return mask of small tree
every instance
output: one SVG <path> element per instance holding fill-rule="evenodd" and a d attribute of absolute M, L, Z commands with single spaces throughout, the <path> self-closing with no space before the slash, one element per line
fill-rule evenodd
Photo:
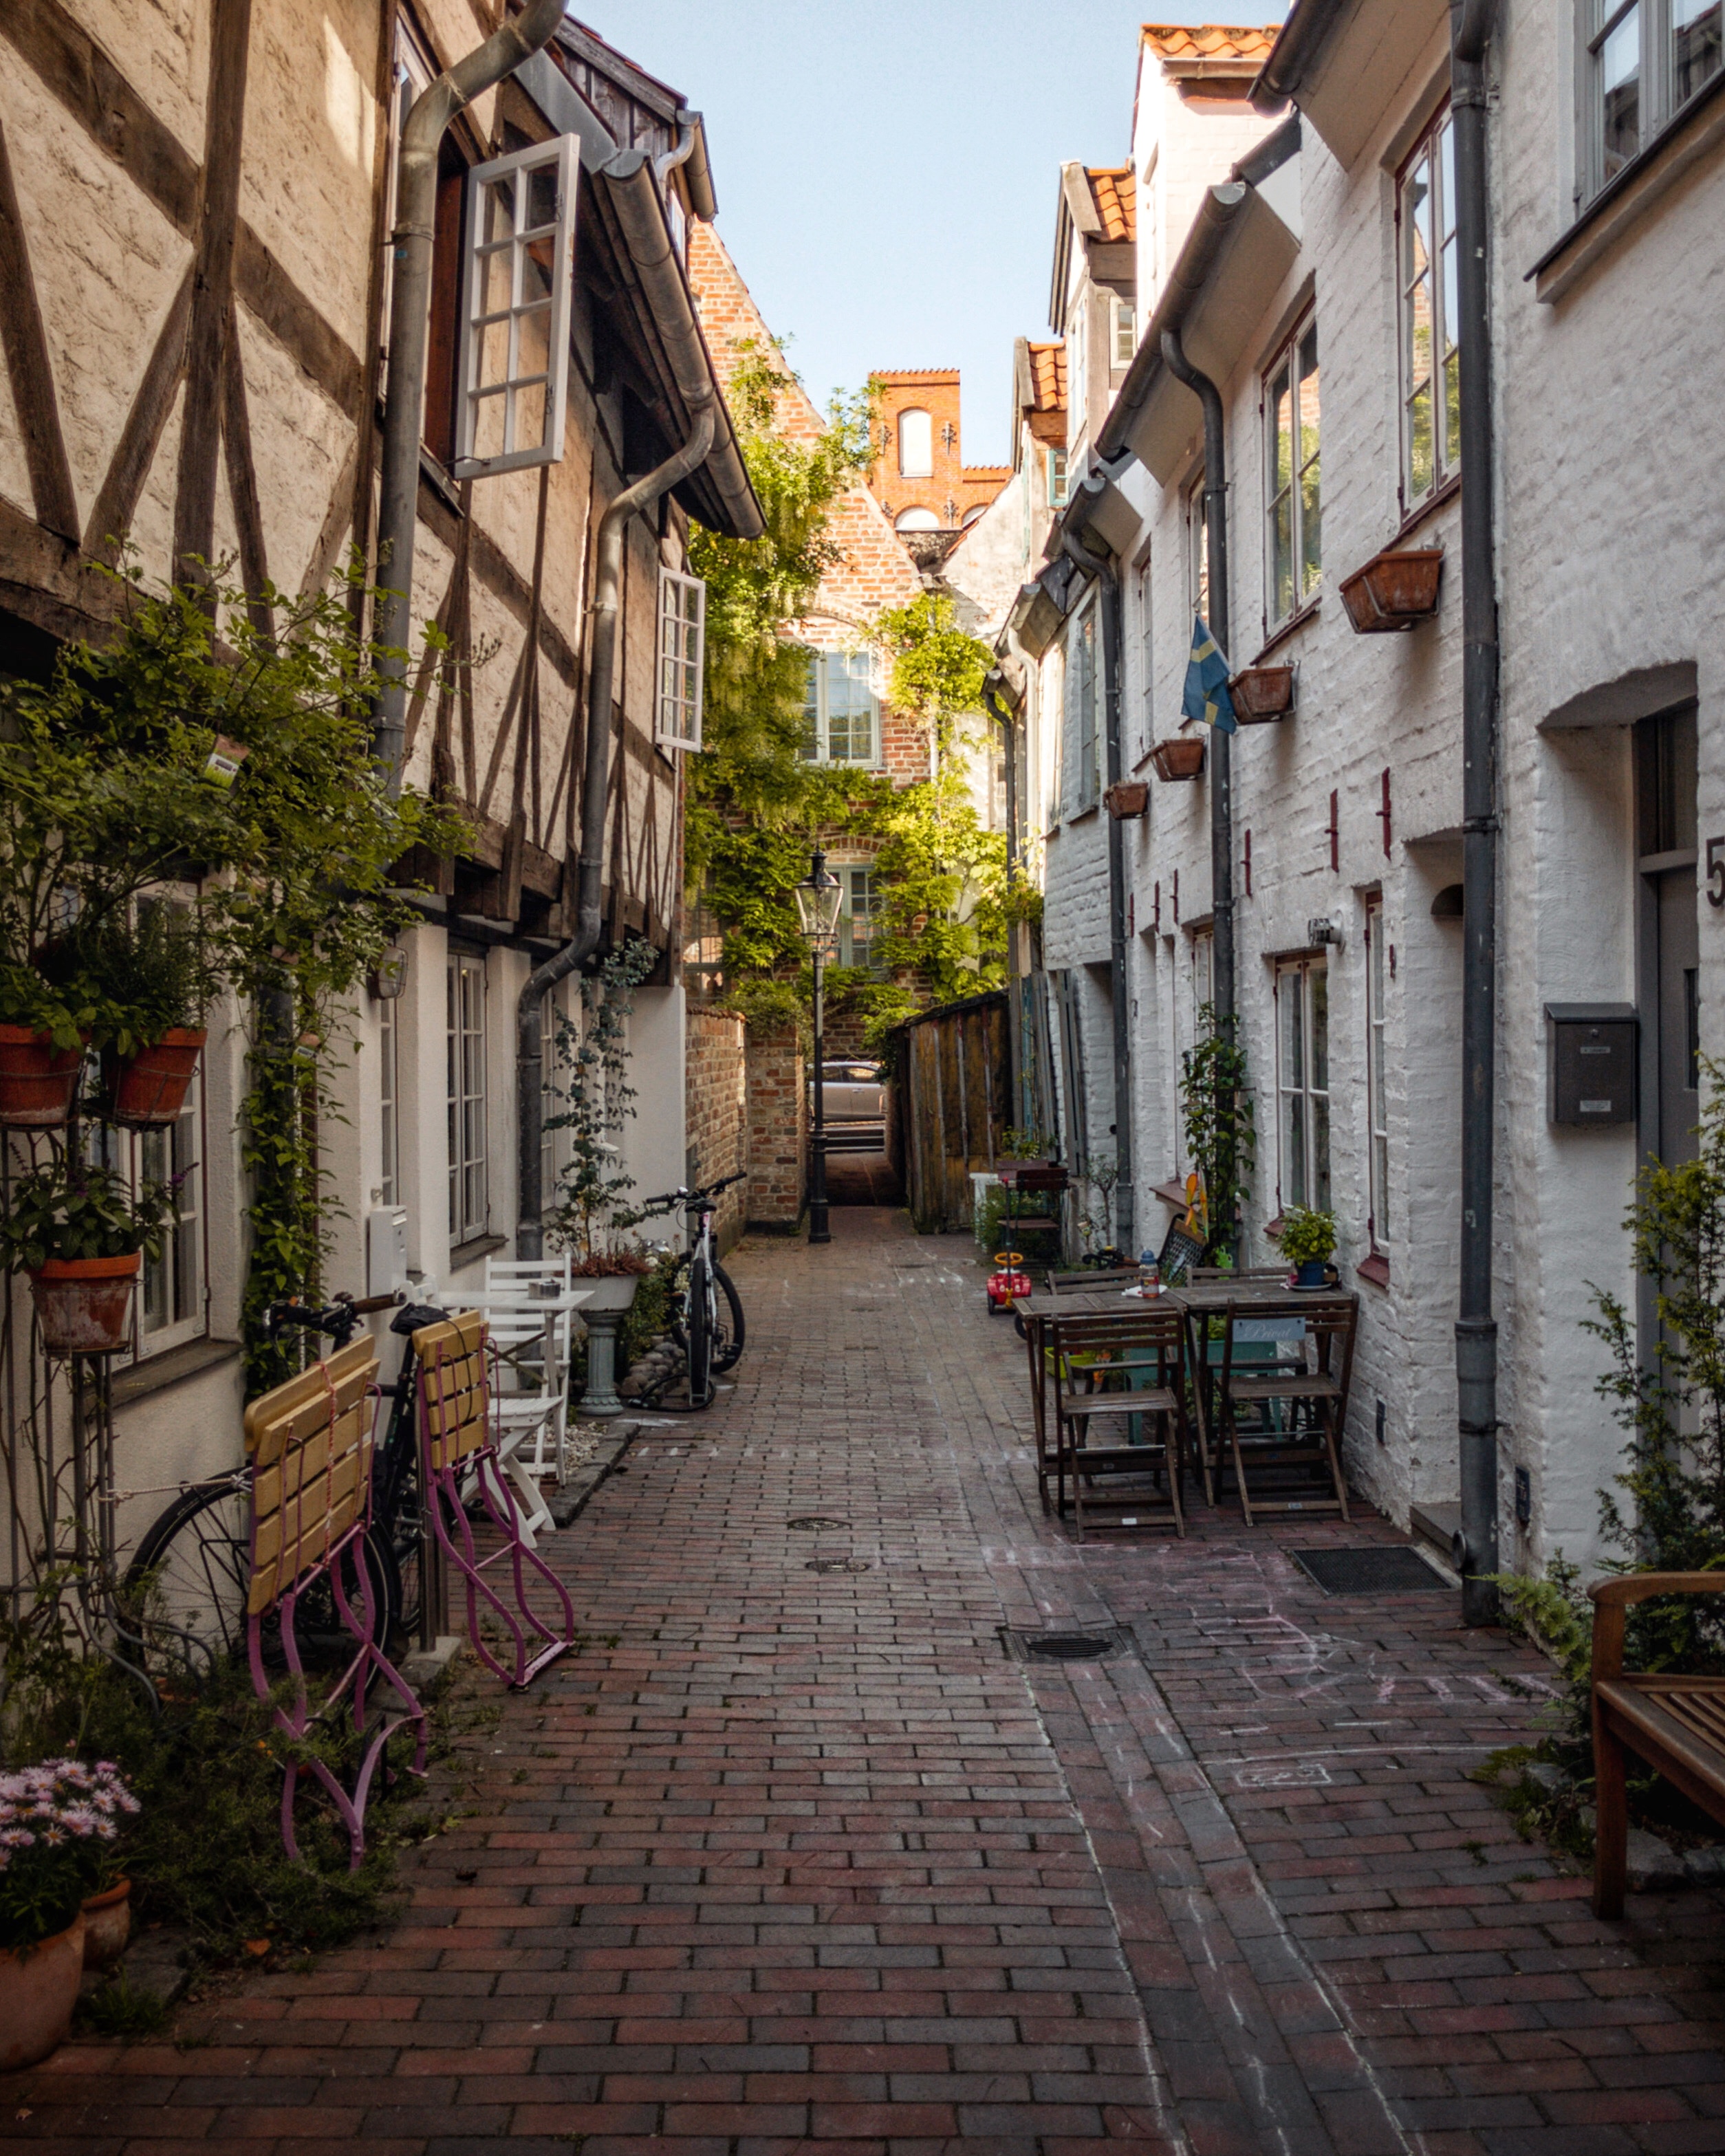
<path fill-rule="evenodd" d="M 652 945 L 639 940 L 608 956 L 596 972 L 580 981 L 583 1023 L 578 1029 L 560 1014 L 557 1023 L 555 1055 L 562 1081 L 552 1080 L 553 1091 L 566 1105 L 544 1122 L 547 1132 L 567 1132 L 571 1157 L 557 1177 L 556 1203 L 547 1217 L 553 1240 L 571 1249 L 581 1270 L 593 1272 L 646 1270 L 645 1262 L 619 1247 L 617 1239 L 644 1217 L 627 1204 L 634 1179 L 620 1170 L 619 1142 L 624 1125 L 634 1116 L 635 1090 L 627 1082 L 627 1030 L 634 989 L 658 963 Z"/>
<path fill-rule="evenodd" d="M 1219 1033 L 1214 1004 L 1206 1002 L 1199 1013 L 1199 1041 L 1183 1055 L 1181 1095 L 1183 1124 L 1189 1157 L 1203 1173 L 1209 1202 L 1209 1232 L 1203 1262 L 1214 1265 L 1224 1255 L 1231 1260 L 1237 1243 L 1239 1219 L 1255 1163 L 1255 1132 L 1245 1050 Z"/>

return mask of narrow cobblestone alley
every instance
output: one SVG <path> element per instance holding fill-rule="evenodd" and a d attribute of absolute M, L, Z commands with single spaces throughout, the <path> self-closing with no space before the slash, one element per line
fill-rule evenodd
<path fill-rule="evenodd" d="M 1192 1539 L 1111 1537 L 1077 1550 L 1036 1504 L 1019 1342 L 986 1315 L 969 1244 L 912 1235 L 901 1214 L 845 1209 L 829 1250 L 756 1242 L 733 1261 L 751 1328 L 736 1388 L 708 1417 L 649 1428 L 557 1549 L 592 1644 L 504 1709 L 475 1759 L 475 1811 L 412 1861 L 409 1910 L 389 1935 L 180 2014 L 174 2042 L 77 2045 L 3 2087 L 7 2133 L 81 2154 L 238 2141 L 305 2153 L 363 2141 L 369 2156 L 451 2156 L 498 2138 L 547 2156 L 784 2156 L 826 2148 L 915 2156 L 959 2148 L 1048 2156 L 1104 2138 L 1192 2151 L 1593 2156 L 1725 2148 L 1725 2065 L 1716 2051 L 1713 1897 L 1640 1898 L 1623 1927 L 1592 1920 L 1582 1881 L 1554 1870 L 1466 1774 L 1487 1751 L 1524 1734 L 1549 1689 L 1548 1666 L 1499 1635 L 1463 1632 L 1453 1594 L 1328 1601 L 1278 1545 L 1396 1539 L 1381 1522 L 1255 1531 L 1199 1510 Z M 1070 1668 L 1014 1660 L 1004 1634 L 1073 1625 L 1122 1630 L 1119 1652 Z"/>

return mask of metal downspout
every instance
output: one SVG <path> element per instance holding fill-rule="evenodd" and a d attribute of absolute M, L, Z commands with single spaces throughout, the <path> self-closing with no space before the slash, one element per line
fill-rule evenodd
<path fill-rule="evenodd" d="M 1121 821 L 1107 814 L 1110 947 L 1116 1144 L 1115 1230 L 1120 1248 L 1130 1256 L 1135 1243 L 1132 1034 L 1127 989 L 1124 837 Z M 1106 783 L 1112 788 L 1122 778 L 1122 747 L 1120 731 L 1120 598 L 1118 578 L 1110 557 L 1090 551 L 1071 531 L 1062 531 L 1062 552 L 1101 586 L 1101 604 Z"/>
<path fill-rule="evenodd" d="M 688 399 L 696 408 L 690 439 L 675 454 L 620 493 L 606 509 L 599 524 L 588 685 L 575 935 L 572 940 L 532 973 L 521 992 L 517 1009 L 517 1257 L 530 1260 L 542 1255 L 541 1152 L 543 1124 L 542 1009 L 546 993 L 591 957 L 601 937 L 603 851 L 609 785 L 612 726 L 624 537 L 629 520 L 701 466 L 716 434 L 716 398 L 711 383 Z"/>
<path fill-rule="evenodd" d="M 383 767 L 391 798 L 399 794 L 404 747 L 407 648 L 411 634 L 411 604 L 439 151 L 444 133 L 456 115 L 548 43 L 564 16 L 566 0 L 528 0 L 521 13 L 441 75 L 414 101 L 403 127 L 399 151 L 388 369 L 382 435 L 374 642 L 384 649 L 377 663 L 382 683 L 373 725 L 373 751 Z"/>
<path fill-rule="evenodd" d="M 1004 764 L 1006 831 L 1006 886 L 1009 899 L 1018 877 L 1018 830 L 1016 721 L 1012 708 L 1003 701 L 995 685 L 998 676 L 992 671 L 984 680 L 983 700 L 989 714 L 1003 729 Z M 1015 1122 L 1023 1117 L 1023 1080 L 1021 1045 L 1023 983 L 1016 966 L 1018 930 L 1009 926 L 1008 959 L 1009 1091 Z"/>
<path fill-rule="evenodd" d="M 1489 308 L 1486 53 L 1490 28 L 1490 0 L 1451 0 L 1451 104 L 1455 118 L 1460 316 L 1464 669 L 1463 751 L 1464 916 L 1461 1245 L 1455 1339 L 1461 1520 L 1456 1561 L 1463 1577 L 1463 1621 L 1475 1627 L 1496 1622 L 1498 1597 L 1488 1578 L 1497 1571 L 1497 1328 L 1492 1312 L 1492 1274 L 1499 644 L 1495 573 L 1494 457 Z"/>

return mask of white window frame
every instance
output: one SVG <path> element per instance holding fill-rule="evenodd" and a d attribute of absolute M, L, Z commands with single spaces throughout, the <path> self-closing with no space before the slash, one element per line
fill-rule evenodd
<path fill-rule="evenodd" d="M 840 649 L 809 648 L 811 696 L 805 699 L 805 720 L 813 722 L 813 744 L 805 737 L 802 753 L 803 762 L 867 769 L 881 768 L 884 753 L 881 701 L 873 678 L 873 665 L 865 654 L 853 654 Z M 849 670 L 860 658 L 868 664 L 870 670 L 866 685 L 870 701 L 873 740 L 870 754 L 865 758 L 852 756 L 834 757 L 830 752 L 829 674 L 832 661 L 844 662 L 850 680 L 860 678 Z"/>
<path fill-rule="evenodd" d="M 704 580 L 661 567 L 660 577 L 655 740 L 659 747 L 697 752 L 702 749 L 706 587 Z"/>
<path fill-rule="evenodd" d="M 1272 628 L 1301 610 L 1316 596 L 1322 585 L 1321 412 L 1321 356 L 1317 347 L 1315 316 L 1308 312 L 1280 351 L 1263 377 L 1261 410 L 1264 422 L 1266 614 Z M 1287 604 L 1281 604 L 1277 585 L 1278 516 L 1286 502 L 1289 593 Z M 1285 382 L 1291 421 L 1289 468 L 1284 474 L 1280 461 L 1279 403 Z M 1306 456 L 1306 384 L 1312 384 L 1312 448 Z M 1307 562 L 1307 516 L 1317 528 L 1308 581 Z M 1313 355 L 1310 373 L 1301 372 L 1308 344 Z M 1312 502 L 1308 508 L 1307 474 L 1312 474 Z"/>
<path fill-rule="evenodd" d="M 1296 1205 L 1316 1210 L 1332 1210 L 1332 1097 L 1327 962 L 1325 956 L 1316 955 L 1285 963 L 1276 968 L 1275 991 L 1278 1212 Z M 1322 1035 L 1323 1083 L 1316 1083 L 1313 1045 Z M 1297 1022 L 1298 1065 L 1291 1055 L 1291 1028 Z"/>
<path fill-rule="evenodd" d="M 931 478 L 933 475 L 934 435 L 932 413 L 922 407 L 906 407 L 896 414 L 896 429 L 899 476 L 902 478 Z M 906 421 L 920 418 L 927 430 L 927 445 L 926 460 L 914 464 L 907 460 Z"/>
<path fill-rule="evenodd" d="M 1459 247 L 1449 195 L 1454 175 L 1454 136 L 1451 109 L 1446 102 L 1434 116 L 1404 162 L 1397 180 L 1396 250 L 1402 499 L 1404 510 L 1430 498 L 1460 473 L 1459 347 L 1448 317 L 1456 297 L 1450 289 L 1459 272 Z M 1415 429 L 1413 408 L 1422 386 L 1416 376 L 1414 346 L 1418 308 L 1417 289 L 1423 281 L 1428 286 L 1431 356 L 1423 386 L 1430 400 L 1432 469 L 1425 484 L 1416 485 L 1414 466 Z M 1427 263 L 1423 270 L 1411 265 L 1411 252 L 1420 214 L 1412 200 L 1414 185 L 1422 171 L 1428 175 Z M 1451 366 L 1456 370 L 1458 418 L 1455 443 L 1449 441 L 1447 378 Z"/>
<path fill-rule="evenodd" d="M 1206 1004 L 1214 1005 L 1214 930 L 1206 928 L 1195 931 L 1190 936 L 1191 1011 L 1191 1038 L 1195 1046 L 1210 1036 L 1201 1015 Z"/>
<path fill-rule="evenodd" d="M 1094 593 L 1074 617 L 1067 634 L 1064 685 L 1065 744 L 1072 758 L 1073 795 L 1064 813 L 1076 816 L 1094 806 L 1099 798 L 1098 658 L 1097 601 Z"/>
<path fill-rule="evenodd" d="M 450 1245 L 455 1248 L 489 1233 L 487 1053 L 485 1013 L 487 970 L 484 958 L 452 950 L 448 955 L 448 993 L 446 1015 L 448 1137 Z"/>
<path fill-rule="evenodd" d="M 1133 301 L 1116 295 L 1112 298 L 1111 311 L 1111 369 L 1116 371 L 1130 366 L 1136 352 L 1137 313 Z"/>
<path fill-rule="evenodd" d="M 394 1207 L 400 1203 L 401 1180 L 399 1029 L 397 997 L 381 997 L 377 1004 L 379 1065 L 380 1157 L 378 1202 L 382 1207 Z"/>
<path fill-rule="evenodd" d="M 1147 555 L 1135 572 L 1135 596 L 1137 614 L 1139 684 L 1137 706 L 1137 734 L 1134 761 L 1139 761 L 1148 752 L 1154 741 L 1154 698 L 1153 597 L 1151 557 Z"/>
<path fill-rule="evenodd" d="M 1069 498 L 1069 477 L 1066 451 L 1062 447 L 1045 449 L 1045 490 L 1047 506 L 1055 510 L 1065 508 Z"/>
<path fill-rule="evenodd" d="M 175 1124 L 165 1129 L 131 1132 L 130 1176 L 135 1191 L 146 1177 L 165 1182 L 179 1174 L 179 1218 L 167 1229 L 160 1257 L 144 1260 L 136 1300 L 135 1358 L 140 1362 L 205 1337 L 208 1331 L 208 1269 L 204 1180 L 205 1127 L 202 1059 Z M 157 1320 L 151 1316 L 165 1292 L 167 1312 Z M 165 1158 L 152 1158 L 159 1147 Z"/>
<path fill-rule="evenodd" d="M 1680 96 L 1675 43 L 1676 31 L 1712 11 L 1709 7 L 1696 8 L 1683 24 L 1677 23 L 1675 0 L 1580 0 L 1578 45 L 1579 116 L 1575 200 L 1579 208 L 1645 152 L 1718 75 L 1722 60 Z M 1636 147 L 1610 172 L 1605 170 L 1603 79 L 1608 47 L 1618 45 L 1625 29 L 1633 31 L 1638 87 L 1639 127 Z"/>
<path fill-rule="evenodd" d="M 1389 1229 L 1388 1111 L 1386 1100 L 1387 952 L 1382 896 L 1368 899 L 1365 909 L 1368 1175 L 1368 1241 L 1372 1252 L 1382 1252 Z"/>
<path fill-rule="evenodd" d="M 1189 615 L 1202 617 L 1209 627 L 1209 559 L 1208 531 L 1204 503 L 1205 474 L 1201 465 L 1184 489 L 1183 498 L 1186 532 L 1186 569 Z"/>
<path fill-rule="evenodd" d="M 844 887 L 839 925 L 839 963 L 848 967 L 874 968 L 875 963 L 870 953 L 884 910 L 884 891 L 874 886 L 874 863 L 840 865 L 835 870 Z M 859 940 L 855 924 L 860 918 L 866 924 L 863 936 Z M 859 913 L 859 898 L 864 902 Z"/>
<path fill-rule="evenodd" d="M 469 172 L 458 378 L 460 388 L 454 477 L 465 479 L 561 462 L 563 452 L 570 342 L 570 315 L 579 170 L 578 136 L 567 134 L 475 167 Z M 544 439 L 525 447 L 516 447 L 516 408 L 520 395 L 542 384 L 547 402 Z M 532 177 L 549 168 L 557 176 L 552 221 L 525 228 L 521 222 Z M 547 316 L 548 348 L 545 371 L 520 372 L 523 320 L 542 311 Z M 507 182 L 511 182 L 516 219 L 508 238 L 488 244 L 482 231 L 485 203 Z M 481 406 L 501 396 L 504 404 L 503 447 L 493 456 L 478 456 Z M 544 300 L 524 297 L 525 264 L 535 244 L 552 249 L 550 290 Z M 508 253 L 508 305 L 486 313 L 486 258 Z M 503 374 L 482 378 L 486 328 L 506 323 L 507 355 Z"/>

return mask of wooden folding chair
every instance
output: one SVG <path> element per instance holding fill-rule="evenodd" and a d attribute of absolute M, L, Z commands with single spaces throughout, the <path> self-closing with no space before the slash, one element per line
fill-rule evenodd
<path fill-rule="evenodd" d="M 1255 1296 L 1250 1302 L 1230 1302 L 1225 1310 L 1216 1412 L 1218 1467 L 1224 1446 L 1233 1467 L 1244 1517 L 1250 1527 L 1257 1514 L 1337 1511 L 1345 1522 L 1349 1517 L 1341 1447 L 1358 1318 L 1357 1297 L 1291 1292 L 1285 1297 Z M 1276 1486 L 1255 1496 L 1248 1482 L 1248 1462 L 1256 1470 L 1276 1474 Z M 1307 1495 L 1314 1473 L 1328 1481 L 1330 1495 Z M 1268 1326 L 1286 1323 L 1286 1336 L 1267 1334 Z"/>
<path fill-rule="evenodd" d="M 1089 1525 L 1170 1525 L 1183 1538 L 1183 1483 L 1189 1446 L 1184 1387 L 1185 1327 L 1178 1311 L 1151 1309 L 1131 1316 L 1046 1320 L 1047 1341 L 1056 1363 L 1056 1504 L 1064 1513 L 1065 1476 L 1071 1474 L 1076 1538 L 1082 1543 Z M 1160 1491 L 1165 1470 L 1168 1494 Z"/>
<path fill-rule="evenodd" d="M 1065 1268 L 1049 1270 L 1045 1276 L 1047 1290 L 1051 1295 L 1059 1296 L 1101 1291 L 1112 1286 L 1123 1286 L 1137 1283 L 1140 1276 L 1140 1268 L 1135 1265 L 1117 1268 Z"/>

